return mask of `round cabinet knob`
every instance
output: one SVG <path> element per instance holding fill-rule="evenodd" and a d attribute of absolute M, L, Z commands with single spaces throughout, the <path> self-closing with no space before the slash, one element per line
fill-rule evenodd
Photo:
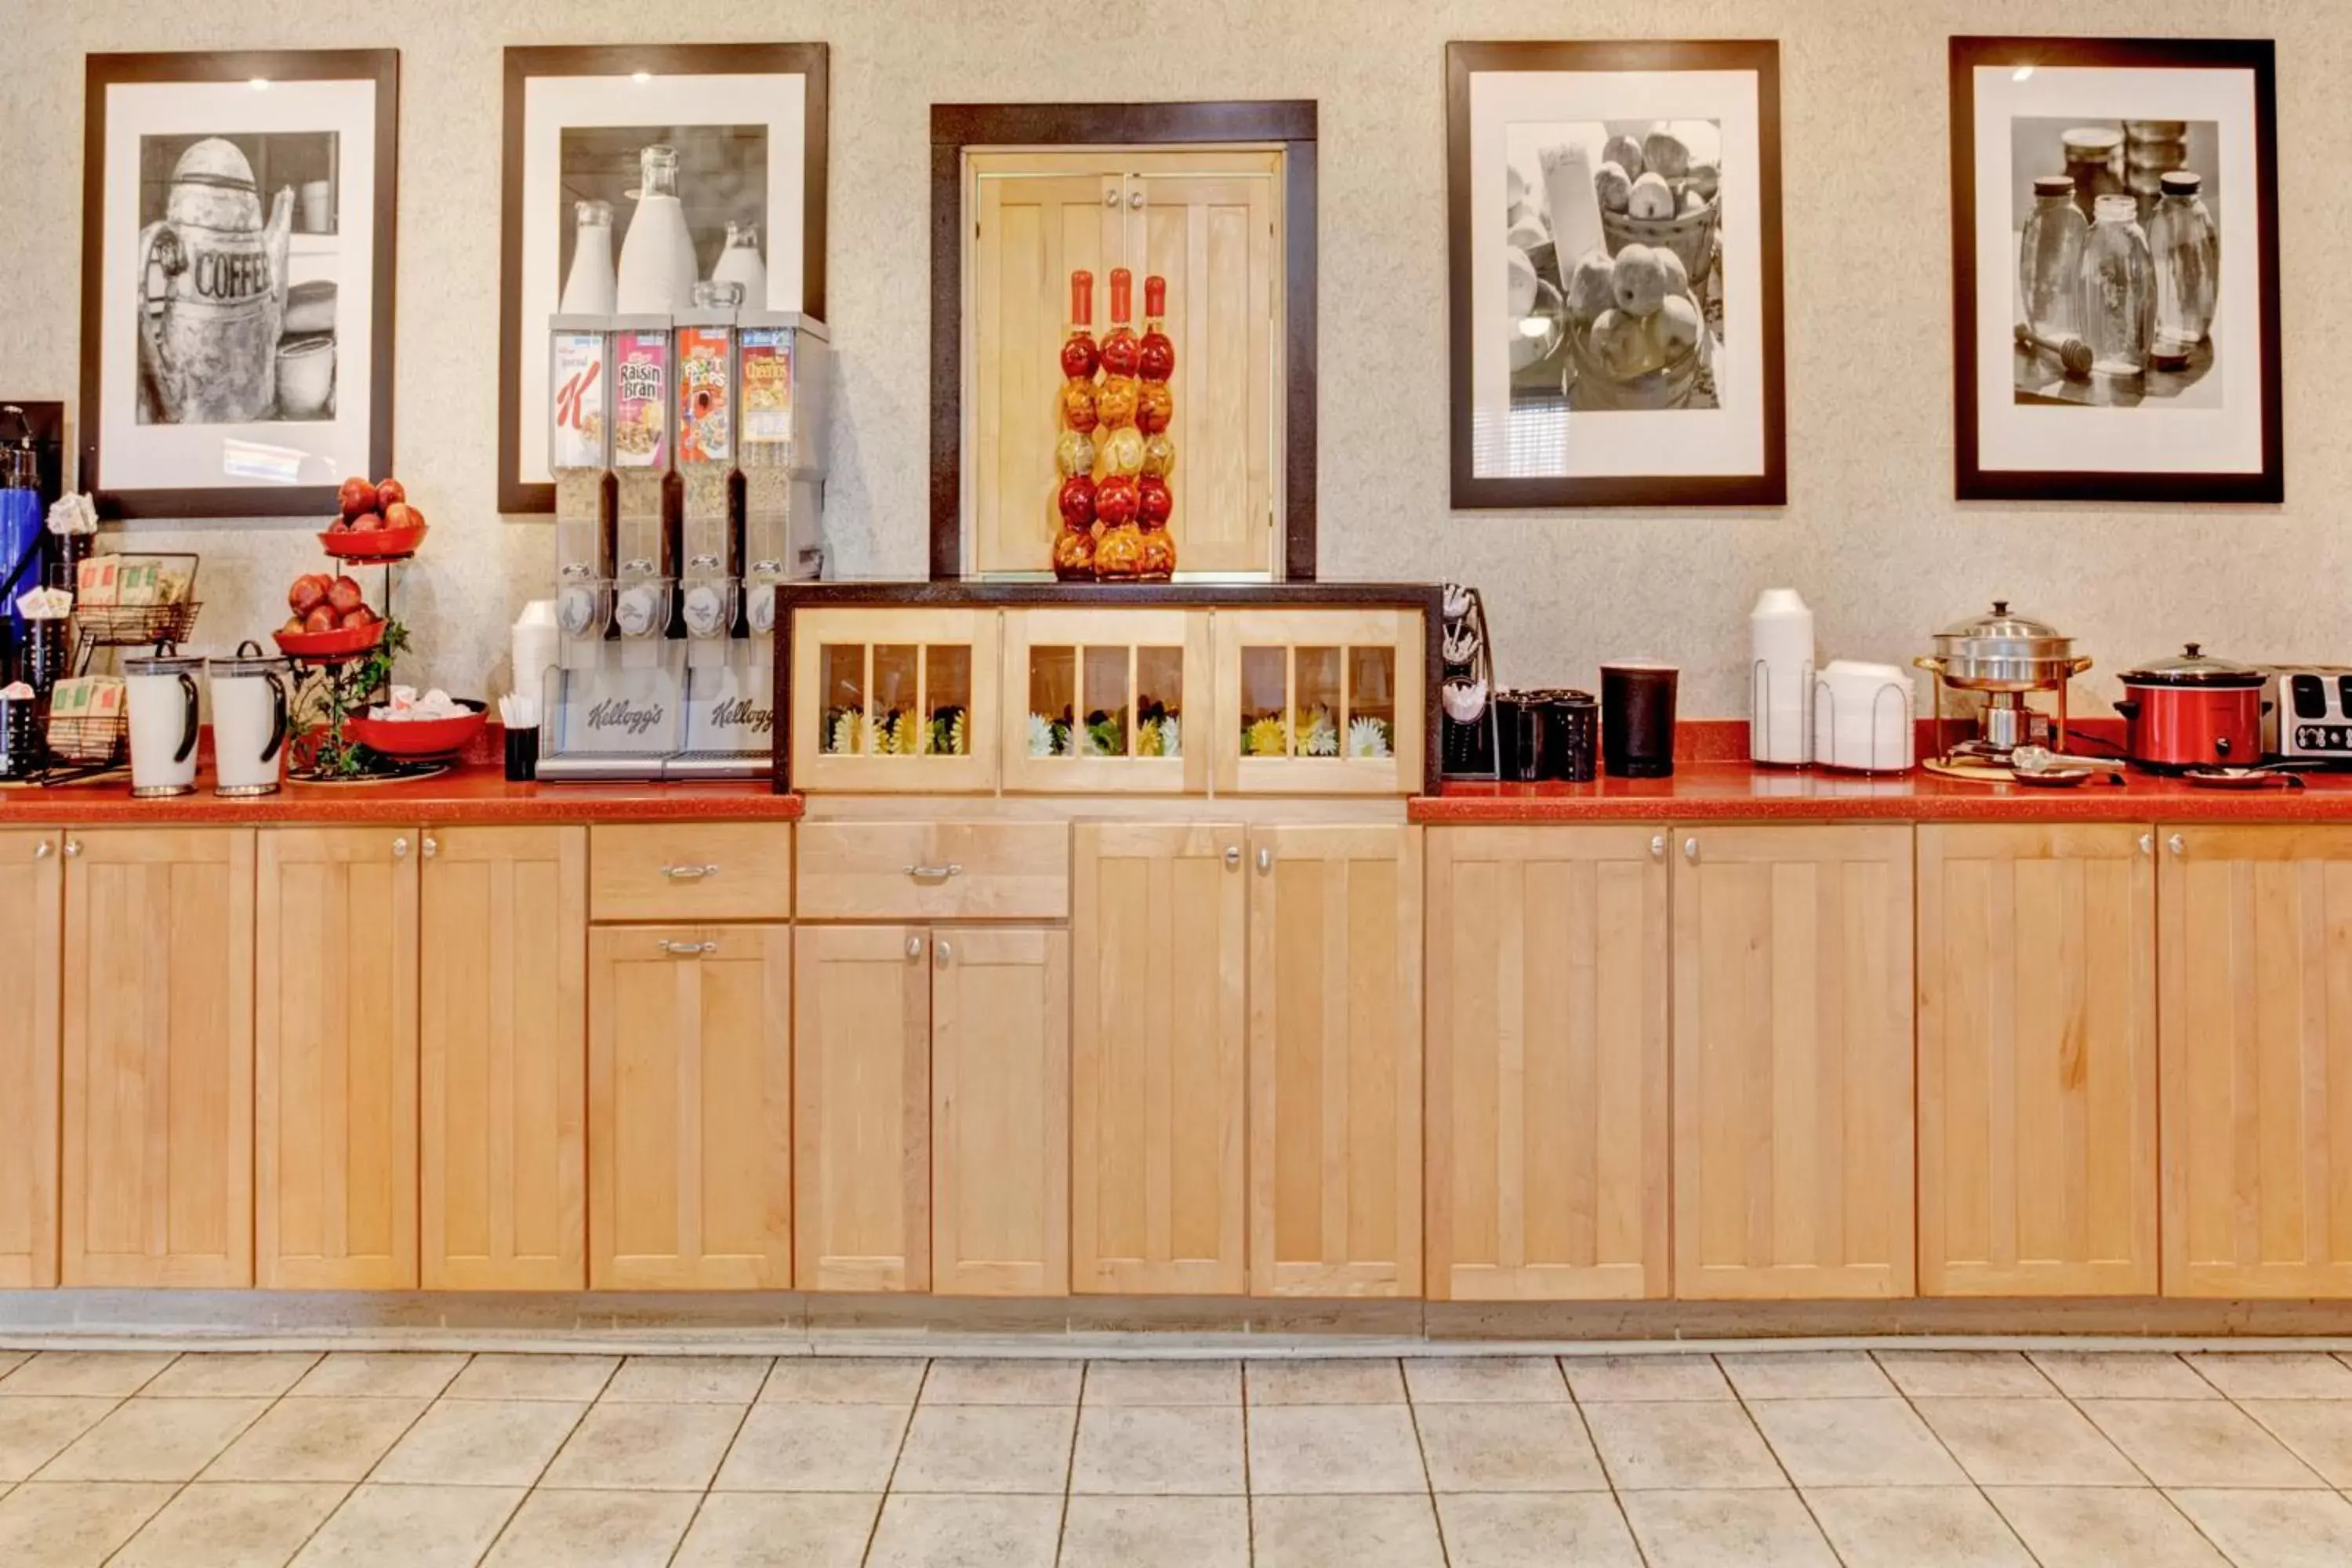
<path fill-rule="evenodd" d="M 940 939 L 935 944 L 935 960 L 938 966 L 941 968 L 947 967 L 952 961 L 952 951 L 950 942 Z"/>
<path fill-rule="evenodd" d="M 2153 851 L 2153 834 L 2143 832 L 2138 838 L 2138 849 L 2143 856 L 2151 855 Z"/>
<path fill-rule="evenodd" d="M 1654 860 L 1664 861 L 1666 851 L 1666 840 L 1664 835 L 1654 836 L 1650 842 L 1649 852 Z"/>
<path fill-rule="evenodd" d="M 1145 193 L 1139 187 L 1131 192 L 1129 200 L 1129 204 L 1131 209 L 1141 210 L 1145 205 Z"/>
<path fill-rule="evenodd" d="M 1700 858 L 1700 847 L 1698 839 L 1695 837 L 1688 837 L 1683 841 L 1682 853 L 1688 863 L 1696 864 Z"/>
<path fill-rule="evenodd" d="M 1274 862 L 1274 851 L 1269 847 L 1261 847 L 1257 852 L 1256 860 L 1257 868 L 1261 874 L 1271 872 Z"/>
<path fill-rule="evenodd" d="M 409 851 L 409 842 L 405 836 L 394 837 L 392 843 L 392 850 L 395 858 L 404 858 Z"/>
<path fill-rule="evenodd" d="M 1117 208 L 1120 204 L 1120 196 L 1117 188 L 1113 187 L 1105 189 L 1104 195 L 1104 204 L 1107 208 Z"/>
<path fill-rule="evenodd" d="M 53 852 L 52 845 L 47 840 L 37 842 L 35 847 L 35 857 L 37 860 L 49 858 Z"/>
<path fill-rule="evenodd" d="M 64 844 L 64 854 L 68 858 L 78 858 L 82 852 L 82 844 L 77 839 L 68 838 Z"/>
<path fill-rule="evenodd" d="M 911 936 L 907 942 L 907 956 L 910 959 L 919 959 L 922 956 L 924 949 L 923 938 Z"/>
<path fill-rule="evenodd" d="M 430 859 L 437 856 L 439 847 L 436 837 L 428 834 L 422 839 L 422 853 L 425 858 Z"/>
<path fill-rule="evenodd" d="M 1228 846 L 1223 852 L 1223 862 L 1229 869 L 1238 869 L 1242 859 L 1242 851 L 1239 846 Z"/>
<path fill-rule="evenodd" d="M 2185 855 L 2186 844 L 2182 835 L 2176 833 L 2169 836 L 2167 840 L 2167 848 L 2171 855 L 2177 858 Z"/>

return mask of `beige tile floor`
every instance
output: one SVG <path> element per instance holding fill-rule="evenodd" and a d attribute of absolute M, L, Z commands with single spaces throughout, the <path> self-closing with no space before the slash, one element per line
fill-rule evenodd
<path fill-rule="evenodd" d="M 388 1353 L 0 1352 L 0 1565 L 194 1568 L 1740 1568 L 1745 1565 L 2336 1568 L 2352 1557 L 2352 1360 L 2326 1354 L 1920 1351 L 1325 1361 L 1120 1362 Z"/>

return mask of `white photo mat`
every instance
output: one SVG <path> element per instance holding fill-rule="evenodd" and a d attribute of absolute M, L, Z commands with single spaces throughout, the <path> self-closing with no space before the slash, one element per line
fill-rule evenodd
<path fill-rule="evenodd" d="M 2019 81 L 2018 68 L 2005 64 L 1973 68 L 1976 310 L 1975 313 L 1978 466 L 1982 471 L 2261 473 L 2263 467 L 2263 344 L 2261 328 L 2255 74 L 2252 69 L 2038 67 Z M 2130 408 L 2019 405 L 2014 399 L 2013 295 L 2017 268 L 2011 202 L 2012 120 L 2073 118 L 2094 123 L 2135 120 L 2211 121 L 2218 124 L 2221 200 L 2213 215 L 2221 233 L 2221 290 L 2211 333 L 2222 387 L 2219 408 L 2181 408 L 2147 401 Z"/>
<path fill-rule="evenodd" d="M 1472 475 L 1480 479 L 1759 475 L 1766 471 L 1759 83 L 1748 70 L 1597 71 L 1476 71 L 1469 79 L 1471 300 Z M 1713 410 L 1578 411 L 1563 416 L 1568 432 L 1563 466 L 1549 470 L 1511 467 L 1508 344 L 1516 326 L 1507 307 L 1507 142 L 1513 123 L 1634 120 L 1715 120 L 1721 123 L 1724 341 L 1714 368 L 1720 406 Z"/>
<path fill-rule="evenodd" d="M 362 79 L 210 82 L 110 83 L 106 86 L 100 417 L 100 479 L 107 491 L 331 486 L 369 467 L 373 422 L 377 81 Z M 333 132 L 337 137 L 338 243 L 332 257 L 312 258 L 336 285 L 335 413 L 331 420 L 261 422 L 239 425 L 140 424 L 136 415 L 140 347 L 136 325 L 142 140 L 146 137 Z M 265 222 L 276 193 L 261 192 L 260 206 Z"/>
<path fill-rule="evenodd" d="M 518 479 L 528 485 L 552 482 L 548 464 L 548 320 L 560 298 L 562 139 L 565 129 L 646 125 L 706 126 L 760 125 L 767 132 L 767 225 L 762 236 L 769 298 L 746 304 L 780 311 L 803 309 L 806 78 L 797 73 L 655 75 L 641 82 L 629 76 L 535 76 L 525 79 L 519 315 L 511 329 L 520 334 Z M 614 214 L 616 237 L 625 234 L 629 210 Z"/>

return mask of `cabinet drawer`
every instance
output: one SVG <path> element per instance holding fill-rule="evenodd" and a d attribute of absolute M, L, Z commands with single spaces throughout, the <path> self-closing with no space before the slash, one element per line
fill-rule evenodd
<path fill-rule="evenodd" d="M 937 823 L 802 824 L 799 909 L 803 919 L 899 920 L 964 919 L 1061 920 L 1068 914 L 1069 829 L 1059 823 Z"/>
<path fill-rule="evenodd" d="M 590 828 L 590 915 L 596 921 L 687 922 L 715 920 L 782 920 L 790 917 L 793 875 L 792 826 L 788 824 L 694 824 L 601 825 Z"/>

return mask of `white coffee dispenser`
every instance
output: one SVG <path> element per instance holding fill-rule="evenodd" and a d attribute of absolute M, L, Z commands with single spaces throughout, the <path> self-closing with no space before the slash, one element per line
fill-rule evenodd
<path fill-rule="evenodd" d="M 291 661 L 282 657 L 263 655 L 258 644 L 247 638 L 232 656 L 210 660 L 209 688 L 214 739 L 215 794 L 224 796 L 247 796 L 274 794 L 279 789 L 289 723 L 287 681 Z"/>
<path fill-rule="evenodd" d="M 194 791 L 200 706 L 198 681 L 207 664 L 202 656 L 181 654 L 173 643 L 158 642 L 151 652 L 123 658 L 134 798 L 167 797 Z"/>

